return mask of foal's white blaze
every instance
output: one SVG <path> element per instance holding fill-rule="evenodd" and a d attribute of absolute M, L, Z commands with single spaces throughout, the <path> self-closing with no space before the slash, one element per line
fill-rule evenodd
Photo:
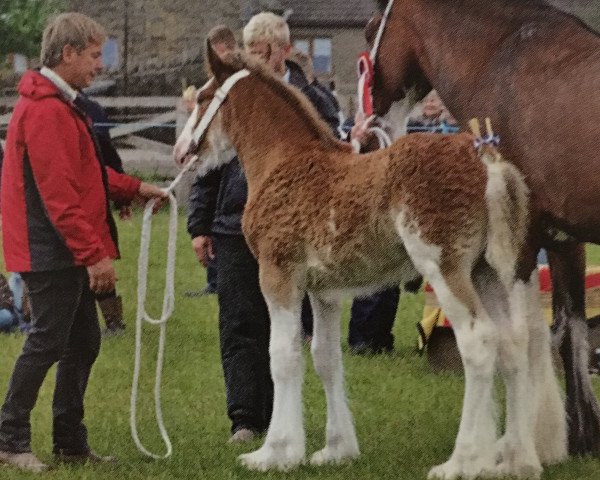
<path fill-rule="evenodd" d="M 274 384 L 274 400 L 272 417 L 264 444 L 259 450 L 239 456 L 240 461 L 248 468 L 263 471 L 273 468 L 287 470 L 303 462 L 305 455 L 305 438 L 302 409 L 302 388 L 304 368 L 301 346 L 300 312 L 301 304 L 299 300 L 293 310 L 284 309 L 265 296 L 271 319 L 270 357 L 271 372 Z"/>

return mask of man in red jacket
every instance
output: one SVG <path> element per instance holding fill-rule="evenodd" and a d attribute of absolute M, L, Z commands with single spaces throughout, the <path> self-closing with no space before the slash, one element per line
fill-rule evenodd
<path fill-rule="evenodd" d="M 83 419 L 83 400 L 91 368 L 99 352 L 100 331 L 93 294 L 113 290 L 116 279 L 112 260 L 118 257 L 115 225 L 108 206 L 108 198 L 129 201 L 135 197 L 165 199 L 166 195 L 161 189 L 105 167 L 88 118 L 78 106 L 77 92 L 90 84 L 102 68 L 101 49 L 105 36 L 103 28 L 90 18 L 76 13 L 68 13 L 51 20 L 44 31 L 41 52 L 42 70 L 26 72 L 19 85 L 19 97 L 8 130 L 0 193 L 4 258 L 8 270 L 21 273 L 30 293 L 33 327 L 16 362 L 0 417 L 0 461 L 29 471 L 42 471 L 48 468 L 31 453 L 30 413 L 36 401 L 39 389 L 50 367 L 58 361 L 53 405 L 53 452 L 58 459 L 66 461 L 111 461 L 110 457 L 100 457 L 90 449 Z"/>

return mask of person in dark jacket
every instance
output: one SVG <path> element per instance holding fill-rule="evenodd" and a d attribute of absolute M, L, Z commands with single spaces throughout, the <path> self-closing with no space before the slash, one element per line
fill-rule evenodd
<path fill-rule="evenodd" d="M 247 198 L 247 184 L 239 159 L 235 158 L 221 168 L 197 178 L 192 188 L 188 221 L 188 231 L 193 239 L 198 256 L 205 265 L 211 256 L 213 240 L 217 247 L 217 280 L 221 353 L 226 389 L 227 412 L 232 424 L 230 442 L 250 441 L 260 432 L 265 431 L 269 425 L 273 399 L 273 386 L 270 372 L 268 351 L 270 324 L 268 310 L 259 286 L 258 265 L 246 243 L 241 230 L 241 220 Z M 247 52 L 262 59 L 274 74 L 300 89 L 308 98 L 335 133 L 338 127 L 338 114 L 310 84 L 299 66 L 286 60 L 291 47 L 289 29 L 282 17 L 267 13 L 262 13 L 252 18 L 244 29 L 244 45 Z"/>
<path fill-rule="evenodd" d="M 81 92 L 77 100 L 77 104 L 88 116 L 92 122 L 98 145 L 105 166 L 119 173 L 124 173 L 122 160 L 111 140 L 108 124 L 109 120 L 106 112 L 100 104 Z M 106 327 L 103 335 L 107 337 L 118 335 L 126 329 L 123 317 L 123 306 L 122 297 L 114 290 L 109 292 L 96 295 L 96 299 L 103 315 Z M 121 201 L 114 204 L 119 210 L 120 219 L 129 219 L 131 215 L 131 202 Z"/>
<path fill-rule="evenodd" d="M 77 105 L 78 91 L 88 86 L 102 68 L 101 49 L 105 36 L 103 28 L 90 18 L 78 13 L 68 13 L 52 18 L 44 30 L 41 51 L 42 70 L 26 72 L 19 83 L 19 96 L 8 129 L 1 184 L 2 246 L 7 270 L 20 273 L 28 289 L 32 315 L 32 327 L 14 367 L 4 402 L 0 411 L 0 462 L 28 471 L 40 472 L 48 468 L 32 453 L 30 416 L 46 374 L 53 364 L 58 363 L 53 401 L 53 453 L 60 462 L 100 462 L 115 461 L 110 457 L 102 457 L 91 450 L 84 421 L 84 397 L 91 370 L 99 351 L 100 333 L 94 295 L 114 289 L 116 279 L 113 262 L 118 255 L 115 229 L 108 203 L 109 197 L 127 201 L 135 197 L 165 199 L 168 195 L 157 187 L 105 168 L 89 119 Z"/>

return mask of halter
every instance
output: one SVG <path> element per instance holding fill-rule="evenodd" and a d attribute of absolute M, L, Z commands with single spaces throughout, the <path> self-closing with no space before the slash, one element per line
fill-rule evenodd
<path fill-rule="evenodd" d="M 372 90 L 374 78 L 374 69 L 378 50 L 394 1 L 390 0 L 389 1 L 381 21 L 379 27 L 373 47 L 370 52 L 366 51 L 359 56 L 357 67 L 359 80 L 358 81 L 358 99 L 359 111 L 367 118 L 374 115 Z M 392 143 L 391 139 L 383 129 L 376 127 L 368 129 L 377 136 L 381 148 L 385 148 Z M 358 150 L 356 144 L 354 150 Z"/>
<path fill-rule="evenodd" d="M 232 88 L 237 82 L 243 78 L 247 77 L 251 73 L 246 69 L 242 69 L 227 79 L 221 87 L 216 91 L 213 99 L 198 125 L 193 133 L 193 143 L 190 148 L 196 147 L 199 143 L 208 127 L 221 106 Z"/>
<path fill-rule="evenodd" d="M 358 92 L 359 100 L 359 106 L 360 110 L 365 116 L 369 116 L 373 114 L 373 108 L 372 89 L 374 77 L 374 70 L 377 54 L 384 31 L 392 8 L 395 0 L 389 0 L 389 1 L 381 21 L 379 27 L 374 44 L 370 52 L 366 51 L 359 56 L 357 68 L 358 68 L 359 84 Z"/>
<path fill-rule="evenodd" d="M 172 453 L 173 448 L 163 421 L 160 392 L 161 392 L 162 372 L 166 339 L 166 324 L 173 312 L 175 303 L 174 282 L 176 246 L 178 212 L 177 201 L 172 192 L 194 163 L 199 159 L 195 154 L 174 180 L 165 190 L 169 194 L 170 210 L 166 277 L 162 313 L 160 319 L 154 319 L 147 313 L 146 308 L 149 256 L 151 233 L 152 211 L 155 201 L 149 201 L 146 206 L 143 218 L 140 250 L 138 262 L 138 281 L 135 352 L 134 369 L 130 402 L 130 425 L 132 437 L 138 450 L 145 455 L 157 459 L 168 458 Z M 142 322 L 160 326 L 160 333 L 156 369 L 154 394 L 155 398 L 155 413 L 158 426 L 166 451 L 162 456 L 151 452 L 144 447 L 139 438 L 137 427 L 137 404 L 139 380 L 141 368 L 142 338 Z M 193 141 L 187 153 L 196 148 L 216 114 L 234 85 L 243 78 L 247 77 L 250 73 L 246 68 L 229 77 L 217 91 L 207 110 L 193 133 Z"/>

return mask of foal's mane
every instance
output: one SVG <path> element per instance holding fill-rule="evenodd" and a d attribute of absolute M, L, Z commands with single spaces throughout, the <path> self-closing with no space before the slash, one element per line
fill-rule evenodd
<path fill-rule="evenodd" d="M 303 118 L 304 123 L 314 135 L 328 147 L 339 148 L 346 145 L 337 139 L 330 128 L 320 117 L 316 109 L 299 89 L 284 82 L 280 79 L 276 77 L 261 63 L 240 51 L 237 51 L 224 56 L 223 61 L 237 71 L 243 68 L 248 69 L 251 73 L 269 87 L 271 91 L 283 100 L 297 113 Z"/>

